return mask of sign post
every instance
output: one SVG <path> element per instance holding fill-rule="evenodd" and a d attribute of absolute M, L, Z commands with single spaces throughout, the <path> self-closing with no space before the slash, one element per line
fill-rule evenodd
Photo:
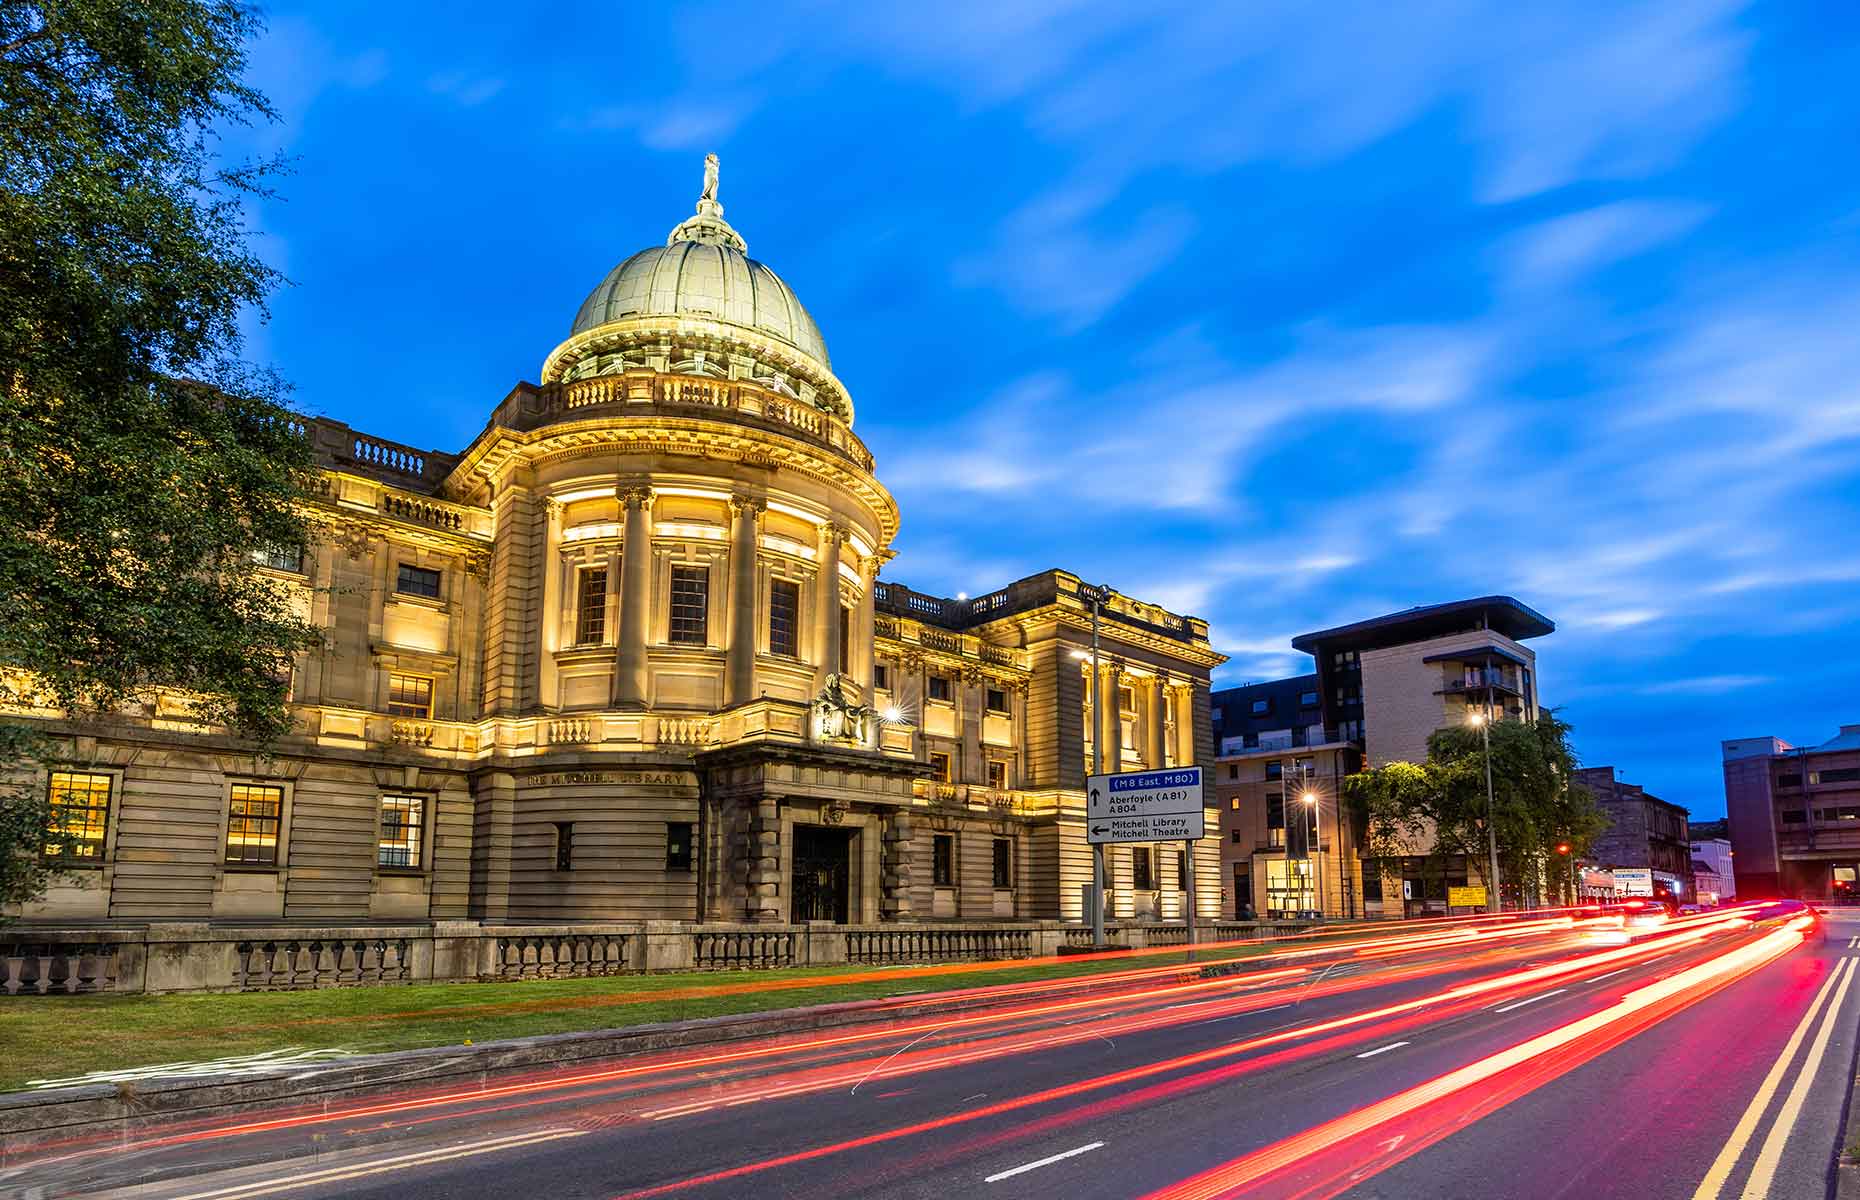
<path fill-rule="evenodd" d="M 1195 947 L 1197 940 L 1194 840 L 1185 840 L 1184 845 L 1183 876 L 1186 904 L 1186 938 L 1187 948 L 1186 961 L 1193 962 L 1195 958 Z"/>

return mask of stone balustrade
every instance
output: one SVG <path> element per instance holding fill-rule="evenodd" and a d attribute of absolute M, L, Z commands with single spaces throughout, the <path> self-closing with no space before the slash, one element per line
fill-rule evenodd
<path fill-rule="evenodd" d="M 24 923 L 0 929 L 0 998 L 104 993 L 245 992 L 444 982 L 535 980 L 701 970 L 748 970 L 853 964 L 880 965 L 1042 957 L 1091 945 L 1089 928 L 1057 922 L 896 922 L 873 925 L 747 925 L 668 922 L 508 925 L 442 921 L 429 924 L 389 926 L 218 926 L 205 923 L 155 923 L 130 929 L 65 928 Z M 1111 945 L 1130 948 L 1186 944 L 1184 925 L 1126 921 L 1106 929 Z M 1292 936 L 1309 925 L 1218 922 L 1202 926 L 1202 941 Z"/>

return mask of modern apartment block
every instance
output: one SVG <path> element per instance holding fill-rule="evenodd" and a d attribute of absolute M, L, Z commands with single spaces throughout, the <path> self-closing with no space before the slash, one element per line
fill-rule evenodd
<path fill-rule="evenodd" d="M 1855 874 L 1860 870 L 1860 725 L 1842 725 L 1836 737 L 1814 747 L 1796 747 L 1777 737 L 1733 739 L 1722 742 L 1726 802 L 1738 895 L 1745 900 L 1780 896 L 1822 900 L 1853 899 L 1860 890 Z"/>
<path fill-rule="evenodd" d="M 1364 766 L 1426 759 L 1428 738 L 1436 731 L 1487 712 L 1495 719 L 1535 719 L 1539 711 L 1535 654 L 1524 642 L 1554 632 L 1554 622 L 1510 596 L 1487 596 L 1406 610 L 1295 637 L 1291 645 L 1316 660 L 1311 674 L 1219 691 L 1211 698 L 1217 757 L 1216 788 L 1223 820 L 1223 878 L 1232 912 L 1251 890 L 1253 906 L 1263 913 L 1275 911 L 1275 903 L 1311 895 L 1321 881 L 1305 877 L 1297 813 L 1284 825 L 1291 789 L 1284 781 L 1305 771 L 1317 779 L 1313 812 L 1325 829 L 1320 852 L 1324 911 L 1330 915 L 1411 915 L 1444 910 L 1447 887 L 1479 882 L 1479 864 L 1456 859 L 1430 873 L 1425 863 L 1428 846 L 1414 846 L 1397 878 L 1361 869 L 1361 832 L 1344 819 L 1340 778 Z"/>
<path fill-rule="evenodd" d="M 1579 769 L 1575 774 L 1576 782 L 1590 791 L 1612 824 L 1595 841 L 1588 860 L 1594 865 L 1609 869 L 1622 868 L 1651 870 L 1655 895 L 1669 895 L 1678 901 L 1689 901 L 1695 892 L 1688 810 L 1646 792 L 1642 787 L 1620 781 L 1611 765 Z"/>
<path fill-rule="evenodd" d="M 1353 825 L 1342 818 L 1341 779 L 1360 768 L 1358 745 L 1322 725 L 1317 676 L 1311 674 L 1224 690 L 1214 714 L 1215 726 L 1223 731 L 1213 782 L 1222 822 L 1221 852 L 1224 914 L 1240 918 L 1248 905 L 1262 917 L 1322 909 L 1331 915 L 1358 916 L 1365 910 Z"/>
<path fill-rule="evenodd" d="M 1426 759 L 1428 738 L 1439 728 L 1464 723 L 1472 713 L 1489 709 L 1495 718 L 1535 719 L 1538 712 L 1535 653 L 1523 642 L 1555 631 L 1554 622 L 1509 596 L 1487 596 L 1406 610 L 1293 638 L 1292 646 L 1315 658 L 1324 725 L 1363 745 L 1369 766 Z"/>

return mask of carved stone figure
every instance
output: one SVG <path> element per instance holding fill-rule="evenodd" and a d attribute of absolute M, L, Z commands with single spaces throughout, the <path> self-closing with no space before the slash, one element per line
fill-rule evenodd
<path fill-rule="evenodd" d="M 705 156 L 705 169 L 703 190 L 700 197 L 701 201 L 715 201 L 719 179 L 719 158 L 714 152 Z"/>

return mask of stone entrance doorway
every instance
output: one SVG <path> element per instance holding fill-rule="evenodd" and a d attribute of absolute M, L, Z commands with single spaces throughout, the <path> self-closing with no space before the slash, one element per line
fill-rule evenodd
<path fill-rule="evenodd" d="M 849 881 L 851 866 L 851 830 L 811 825 L 797 825 L 794 829 L 794 844 L 792 856 L 793 910 L 790 919 L 795 922 L 815 920 L 847 923 L 849 911 Z"/>

